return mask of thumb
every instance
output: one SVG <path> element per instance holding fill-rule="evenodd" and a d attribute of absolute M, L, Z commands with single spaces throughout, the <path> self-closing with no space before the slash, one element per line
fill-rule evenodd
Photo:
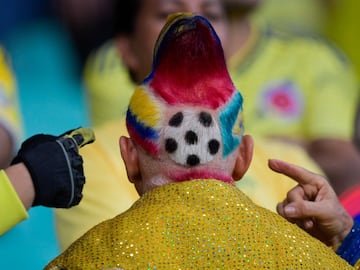
<path fill-rule="evenodd" d="M 307 218 L 318 217 L 320 216 L 324 213 L 324 209 L 321 204 L 322 203 L 309 201 L 302 200 L 304 201 L 300 201 L 292 202 L 287 205 L 283 208 L 283 212 L 286 217 L 291 218 L 296 218 L 303 219 Z"/>

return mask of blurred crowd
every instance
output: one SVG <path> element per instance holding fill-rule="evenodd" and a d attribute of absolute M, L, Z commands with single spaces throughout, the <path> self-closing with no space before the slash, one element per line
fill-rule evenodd
<path fill-rule="evenodd" d="M 111 169 L 120 159 L 117 142 L 119 135 L 126 132 L 121 128 L 129 99 L 136 84 L 142 81 L 151 70 L 151 56 L 155 40 L 168 14 L 180 11 L 195 11 L 209 18 L 222 40 L 231 75 L 236 85 L 244 95 L 246 131 L 258 138 L 259 149 L 255 149 L 255 159 L 248 176 L 251 182 L 241 181 L 238 186 L 254 196 L 256 203 L 272 206 L 292 185 L 270 187 L 255 179 L 266 178 L 269 173 L 261 164 L 274 154 L 326 175 L 346 208 L 352 187 L 359 189 L 360 169 L 360 122 L 358 110 L 360 67 L 360 29 L 357 16 L 360 5 L 358 0 L 264 0 L 221 0 L 221 10 L 214 4 L 205 4 L 201 1 L 164 1 L 156 0 L 142 1 L 90 0 L 85 1 L 72 0 L 3 1 L 0 18 L 0 169 L 8 166 L 21 141 L 36 133 L 59 133 L 75 126 L 93 126 L 99 135 L 99 151 L 90 149 L 84 152 L 85 174 L 89 182 L 84 191 L 84 199 L 79 206 L 69 210 L 33 209 L 28 220 L 0 238 L 0 269 L 20 269 L 28 266 L 40 268 L 89 228 L 103 220 L 127 209 L 138 197 L 133 187 L 118 178 L 127 178 L 123 168 Z M 105 184 L 100 183 L 103 177 L 112 180 Z M 279 195 L 266 194 L 276 188 Z M 98 167 L 107 171 L 99 174 Z M 349 209 L 355 216 L 359 212 Z M 16 261 L 19 255 L 25 259 Z M 275 123 L 278 117 L 282 123 Z"/>

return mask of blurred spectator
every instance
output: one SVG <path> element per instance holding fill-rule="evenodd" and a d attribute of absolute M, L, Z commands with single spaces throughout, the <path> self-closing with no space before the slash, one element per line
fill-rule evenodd
<path fill-rule="evenodd" d="M 235 83 L 247 96 L 248 100 L 245 118 L 251 123 L 247 126 L 249 132 L 295 143 L 302 145 L 322 169 L 338 194 L 342 193 L 357 184 L 360 173 L 360 156 L 352 140 L 357 102 L 359 96 L 358 83 L 353 67 L 344 54 L 330 42 L 316 35 L 298 34 L 288 31 L 281 31 L 268 25 L 266 21 L 259 23 L 250 24 L 250 37 L 242 49 L 239 41 L 243 35 L 240 27 L 244 25 L 244 20 L 239 11 L 244 2 L 240 0 L 236 1 L 224 0 L 229 11 L 232 15 L 230 22 L 233 32 L 229 35 L 232 46 L 231 57 L 228 63 Z"/>
<path fill-rule="evenodd" d="M 2 7 L 1 12 L 15 15 L 19 18 L 13 18 L 7 15 L 0 18 L 2 25 L 8 24 L 7 30 L 0 26 L 3 31 L 2 42 L 11 57 L 13 69 L 17 79 L 18 92 L 25 137 L 29 137 L 40 132 L 52 134 L 58 134 L 73 127 L 88 126 L 87 109 L 80 74 L 81 68 L 78 55 L 71 37 L 69 33 L 54 10 L 53 1 L 42 1 L 6 1 Z M 0 269 L 20 269 L 28 267 L 39 270 L 47 261 L 58 253 L 58 244 L 55 236 L 53 214 L 52 210 L 44 207 L 31 208 L 30 218 L 18 225 L 1 237 L 0 242 L 1 257 L 0 264 Z M 20 254 L 23 260 L 14 260 L 14 254 Z"/>
<path fill-rule="evenodd" d="M 0 46 L 0 169 L 5 168 L 9 165 L 13 155 L 15 152 L 22 137 L 22 123 L 18 103 L 17 86 L 10 62 L 10 60 L 5 51 Z"/>
<path fill-rule="evenodd" d="M 114 0 L 88 0 L 84 1 L 74 0 L 53 0 L 56 12 L 60 19 L 65 25 L 66 29 L 70 32 L 72 38 L 82 67 L 91 51 L 96 49 L 115 34 L 114 30 L 113 13 L 113 5 Z"/>

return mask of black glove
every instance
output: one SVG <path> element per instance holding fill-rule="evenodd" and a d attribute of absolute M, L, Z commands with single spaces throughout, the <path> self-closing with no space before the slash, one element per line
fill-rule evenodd
<path fill-rule="evenodd" d="M 15 164 L 23 162 L 31 175 L 35 191 L 35 198 L 32 206 L 42 205 L 48 207 L 67 208 L 79 204 L 82 197 L 82 191 L 85 180 L 83 169 L 83 161 L 78 149 L 83 146 L 94 141 L 95 137 L 93 131 L 87 128 L 78 128 L 67 132 L 57 137 L 51 135 L 41 134 L 35 135 L 23 142 L 17 155 L 13 160 L 11 164 Z"/>

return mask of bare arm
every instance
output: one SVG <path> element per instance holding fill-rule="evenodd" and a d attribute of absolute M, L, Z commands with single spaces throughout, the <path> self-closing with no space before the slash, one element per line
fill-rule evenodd
<path fill-rule="evenodd" d="M 19 163 L 9 167 L 5 171 L 17 194 L 20 199 L 24 205 L 25 208 L 28 209 L 32 206 L 35 196 L 35 192 L 33 183 L 30 175 L 26 167 L 23 163 Z"/>

